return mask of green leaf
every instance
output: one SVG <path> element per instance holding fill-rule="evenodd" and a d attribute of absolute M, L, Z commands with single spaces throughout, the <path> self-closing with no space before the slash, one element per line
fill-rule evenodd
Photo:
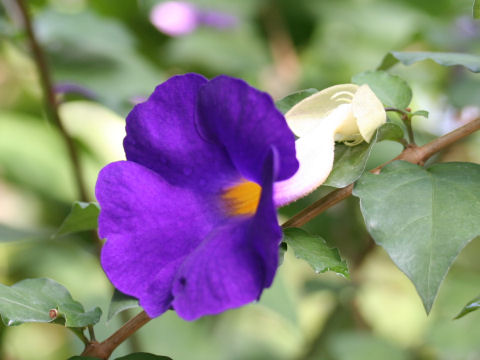
<path fill-rule="evenodd" d="M 90 311 L 86 312 L 81 304 L 72 299 L 71 295 L 66 288 L 54 281 L 49 279 L 40 278 L 38 279 L 29 279 L 23 280 L 9 287 L 0 283 L 0 313 L 6 326 L 18 325 L 27 322 L 64 322 L 66 327 L 83 327 L 97 323 L 101 316 L 101 310 L 97 307 Z M 58 309 L 58 315 L 56 319 L 52 319 L 49 314 L 50 310 Z"/>
<path fill-rule="evenodd" d="M 397 124 L 388 122 L 384 124 L 378 129 L 377 134 L 377 142 L 384 141 L 384 140 L 397 141 L 401 141 L 404 137 L 404 132 L 402 128 L 398 125 Z"/>
<path fill-rule="evenodd" d="M 431 52 L 391 52 L 386 55 L 377 69 L 380 70 L 387 70 L 399 62 L 403 63 L 405 65 L 410 65 L 414 63 L 428 59 L 432 60 L 443 66 L 457 66 L 455 65 L 463 66 L 473 72 L 480 72 L 480 56 L 471 54 L 461 53 Z"/>
<path fill-rule="evenodd" d="M 362 175 L 365 170 L 367 162 L 375 143 L 379 141 L 388 140 L 398 141 L 399 139 L 403 139 L 403 131 L 398 125 L 391 123 L 385 123 L 377 130 L 377 134 L 372 139 L 370 143 L 364 142 L 355 146 L 350 146 L 340 143 L 335 143 L 335 153 L 334 164 L 331 172 L 327 179 L 323 185 L 339 188 L 345 187 L 355 181 Z"/>
<path fill-rule="evenodd" d="M 384 248 L 398 267 L 411 279 L 423 301 L 426 311 L 430 311 L 441 283 L 457 255 L 471 240 L 480 235 L 480 165 L 469 163 L 446 163 L 436 164 L 427 169 L 402 161 L 396 161 L 386 166 L 378 176 L 366 172 L 357 182 L 353 194 L 360 198 L 361 210 L 368 230 L 377 244 Z"/>
<path fill-rule="evenodd" d="M 284 114 L 289 111 L 292 107 L 305 98 L 319 91 L 318 90 L 313 88 L 309 89 L 302 90 L 293 93 L 275 102 L 276 107 Z"/>
<path fill-rule="evenodd" d="M 160 356 L 149 353 L 140 352 L 138 353 L 134 353 L 124 356 L 115 359 L 118 360 L 173 360 L 169 357 L 165 356 Z"/>
<path fill-rule="evenodd" d="M 364 142 L 355 146 L 350 146 L 340 143 L 335 144 L 335 155 L 333 167 L 331 172 L 323 185 L 339 188 L 342 188 L 354 182 L 361 176 L 365 169 L 368 158 L 375 142 L 371 140 L 370 144 Z"/>
<path fill-rule="evenodd" d="M 331 271 L 348 278 L 349 274 L 346 262 L 341 259 L 337 249 L 331 248 L 328 246 L 324 239 L 319 236 L 311 235 L 301 229 L 295 228 L 288 228 L 284 230 L 284 240 L 287 244 L 289 248 L 292 248 L 297 258 L 305 260 L 314 270 L 317 273 L 322 273 L 327 271 Z"/>
<path fill-rule="evenodd" d="M 368 71 L 356 75 L 352 77 L 352 82 L 359 85 L 367 84 L 382 102 L 385 106 L 400 109 L 405 109 L 410 104 L 412 97 L 412 91 L 409 85 L 404 80 L 397 76 L 389 74 L 383 71 Z"/>
<path fill-rule="evenodd" d="M 480 296 L 471 301 L 467 304 L 464 307 L 460 312 L 455 318 L 456 319 L 458 319 L 464 316 L 469 313 L 477 310 L 480 309 Z"/>
<path fill-rule="evenodd" d="M 115 288 L 110 304 L 107 318 L 108 322 L 110 320 L 119 313 L 128 309 L 134 308 L 139 306 L 138 299 L 125 294 L 116 289 Z"/>
<path fill-rule="evenodd" d="M 26 241 L 33 240 L 40 240 L 48 238 L 51 236 L 51 232 L 42 229 L 36 230 L 29 230 L 14 228 L 4 224 L 0 224 L 0 242 Z"/>
<path fill-rule="evenodd" d="M 475 0 L 473 6 L 473 18 L 476 19 L 480 19 L 480 0 Z"/>
<path fill-rule="evenodd" d="M 92 203 L 80 202 L 78 201 L 73 203 L 72 208 L 70 212 L 61 225 L 57 231 L 56 236 L 66 235 L 66 234 L 83 231 L 96 229 L 98 225 L 98 221 L 97 221 L 100 209 L 97 203 Z"/>
<path fill-rule="evenodd" d="M 421 116 L 427 118 L 429 117 L 429 112 L 424 110 L 419 110 L 414 112 L 410 115 L 415 116 Z"/>

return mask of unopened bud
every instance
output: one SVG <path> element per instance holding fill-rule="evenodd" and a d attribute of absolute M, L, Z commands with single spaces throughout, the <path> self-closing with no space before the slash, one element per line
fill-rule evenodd
<path fill-rule="evenodd" d="M 52 319 L 56 319 L 58 315 L 58 310 L 56 309 L 53 309 L 49 310 L 49 317 Z"/>

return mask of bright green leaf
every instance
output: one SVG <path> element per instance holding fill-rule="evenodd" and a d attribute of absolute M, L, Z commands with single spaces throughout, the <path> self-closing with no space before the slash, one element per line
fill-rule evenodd
<path fill-rule="evenodd" d="M 331 248 L 328 246 L 324 239 L 319 236 L 311 235 L 301 229 L 295 228 L 288 228 L 284 230 L 284 240 L 287 244 L 289 248 L 292 248 L 297 258 L 305 260 L 314 270 L 317 273 L 322 273 L 328 271 L 332 271 L 348 278 L 349 274 L 346 262 L 341 259 L 337 249 Z"/>
<path fill-rule="evenodd" d="M 49 279 L 40 278 L 38 279 L 25 279 L 9 287 L 0 283 L 0 313 L 6 326 L 18 325 L 27 322 L 51 322 L 56 319 L 50 318 L 49 311 L 54 309 L 58 310 L 58 316 L 56 322 L 62 319 L 67 327 L 83 327 L 97 323 L 101 316 L 101 311 L 98 307 L 90 311 L 86 312 L 81 304 L 72 299 L 71 295 L 66 288 L 54 281 Z"/>
<path fill-rule="evenodd" d="M 398 267 L 411 279 L 423 301 L 426 311 L 429 312 L 436 297 L 439 287 L 455 258 L 468 242 L 480 235 L 480 165 L 469 163 L 446 163 L 436 164 L 427 169 L 402 161 L 396 161 L 386 166 L 379 175 L 366 173 L 357 181 L 353 194 L 360 198 L 361 210 L 368 230 L 377 244 L 384 248 Z"/>
<path fill-rule="evenodd" d="M 443 66 L 454 66 L 458 65 L 463 66 L 473 72 L 480 72 L 480 56 L 471 54 L 461 53 L 430 52 L 429 52 L 389 52 L 384 58 L 377 70 L 386 70 L 393 66 L 399 62 L 403 63 L 405 65 L 410 65 L 414 63 L 428 59 L 432 60 Z"/>
<path fill-rule="evenodd" d="M 318 90 L 313 88 L 312 88 L 309 89 L 301 90 L 297 92 L 291 94 L 275 102 L 276 107 L 284 114 L 289 111 L 292 107 L 305 98 L 319 91 Z"/>
<path fill-rule="evenodd" d="M 379 98 L 385 106 L 401 109 L 405 109 L 410 104 L 412 97 L 412 91 L 409 85 L 404 80 L 397 76 L 381 71 L 368 71 L 356 75 L 352 77 L 352 82 L 359 85 L 367 84 Z"/>
<path fill-rule="evenodd" d="M 372 139 L 370 143 L 364 142 L 355 146 L 349 146 L 339 143 L 335 144 L 335 153 L 334 164 L 331 172 L 327 179 L 323 185 L 339 188 L 344 187 L 354 182 L 362 175 L 365 170 L 367 162 L 375 143 L 379 141 L 388 140 L 398 141 L 403 138 L 403 131 L 398 125 L 391 123 L 385 123 L 377 130 L 377 134 Z"/>
<path fill-rule="evenodd" d="M 55 236 L 59 236 L 71 233 L 89 230 L 93 230 L 97 228 L 97 221 L 100 210 L 98 204 L 92 203 L 80 202 L 78 201 L 73 203 L 72 208 L 69 214 L 65 219 L 58 230 Z"/>
<path fill-rule="evenodd" d="M 429 112 L 424 110 L 419 110 L 414 112 L 413 111 L 412 116 L 421 116 L 427 118 L 429 117 Z"/>
<path fill-rule="evenodd" d="M 384 140 L 397 141 L 402 141 L 400 140 L 404 138 L 404 132 L 402 128 L 398 125 L 390 122 L 383 125 L 378 129 L 377 138 L 377 142 L 384 141 Z"/>
<path fill-rule="evenodd" d="M 476 19 L 480 19 L 480 0 L 475 0 L 473 6 L 473 18 Z"/>
<path fill-rule="evenodd" d="M 140 353 L 135 353 L 124 356 L 115 359 L 118 360 L 172 360 L 170 357 L 162 356 L 155 355 L 150 353 L 138 352 Z"/>
<path fill-rule="evenodd" d="M 365 170 L 366 164 L 372 149 L 375 142 L 371 140 L 370 144 L 365 142 L 355 146 L 350 146 L 339 143 L 335 144 L 335 155 L 333 168 L 323 185 L 339 188 L 344 187 L 352 183 L 360 177 Z"/>
<path fill-rule="evenodd" d="M 139 306 L 138 303 L 138 299 L 125 294 L 115 289 L 111 300 L 108 313 L 107 320 L 111 319 L 119 313 L 128 309 L 134 308 Z"/>
<path fill-rule="evenodd" d="M 460 312 L 455 318 L 456 319 L 458 319 L 464 316 L 469 313 L 477 310 L 480 309 L 480 296 L 471 301 L 467 304 L 464 307 Z"/>

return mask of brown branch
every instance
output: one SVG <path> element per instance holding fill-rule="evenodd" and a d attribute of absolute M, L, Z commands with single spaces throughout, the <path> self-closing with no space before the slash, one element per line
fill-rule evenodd
<path fill-rule="evenodd" d="M 105 360 L 109 358 L 112 353 L 118 346 L 139 329 L 144 325 L 152 319 L 143 311 L 131 319 L 126 323 L 118 330 L 103 342 L 99 343 L 95 341 L 91 341 L 86 347 L 81 356 L 89 356 L 94 357 Z"/>
<path fill-rule="evenodd" d="M 330 193 L 304 209 L 292 217 L 283 224 L 282 225 L 283 228 L 298 227 L 303 225 L 311 220 L 332 206 L 341 201 L 345 199 L 351 195 L 353 188 L 353 184 L 351 184 L 346 187 L 338 189 Z"/>
<path fill-rule="evenodd" d="M 421 155 L 421 161 L 425 161 L 433 155 L 443 149 L 447 147 L 461 139 L 467 136 L 480 129 L 480 118 L 478 118 L 468 123 L 445 135 L 440 137 L 425 145 L 420 147 Z"/>
<path fill-rule="evenodd" d="M 58 107 L 47 63 L 43 52 L 36 38 L 27 6 L 23 0 L 16 0 L 24 25 L 29 41 L 31 49 L 39 74 L 44 96 L 46 112 L 50 120 L 58 129 L 66 145 L 71 162 L 72 168 L 78 191 L 79 200 L 88 201 L 86 187 L 83 178 L 78 154 L 73 141 L 62 124 L 58 111 Z"/>
<path fill-rule="evenodd" d="M 433 155 L 461 139 L 480 129 L 480 117 L 461 127 L 422 146 L 412 145 L 403 150 L 401 154 L 392 160 L 375 168 L 370 172 L 378 174 L 383 167 L 392 162 L 398 160 L 402 160 L 417 164 L 422 164 Z M 295 227 L 299 227 L 305 224 L 331 207 L 350 196 L 353 190 L 353 184 L 347 185 L 347 187 L 335 190 L 298 213 L 282 224 L 282 228 Z"/>

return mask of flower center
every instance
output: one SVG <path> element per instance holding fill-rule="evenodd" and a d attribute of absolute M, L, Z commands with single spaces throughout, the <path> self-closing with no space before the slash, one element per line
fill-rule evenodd
<path fill-rule="evenodd" d="M 261 192 L 261 187 L 256 183 L 246 180 L 242 180 L 240 183 L 229 188 L 222 194 L 222 198 L 226 203 L 229 215 L 253 215 L 256 211 L 259 203 Z"/>

